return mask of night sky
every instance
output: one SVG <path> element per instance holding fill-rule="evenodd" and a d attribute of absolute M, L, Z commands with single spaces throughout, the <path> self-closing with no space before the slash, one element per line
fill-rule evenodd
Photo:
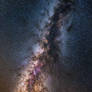
<path fill-rule="evenodd" d="M 42 37 L 44 32 L 44 26 L 49 23 L 51 16 L 55 13 L 54 8 L 58 1 L 59 0 L 0 0 L 0 92 L 13 92 L 12 90 L 16 83 L 16 81 L 13 81 L 13 77 L 15 73 L 19 72 L 18 67 L 19 67 L 28 62 L 34 51 L 34 49 L 33 49 Z M 63 28 L 61 28 L 62 34 L 61 33 L 60 49 L 60 53 L 62 57 L 60 61 L 61 66 L 59 65 L 60 68 L 59 72 L 63 72 L 65 74 L 60 73 L 61 83 L 58 84 L 61 88 L 59 92 L 88 92 L 92 92 L 92 30 L 92 1 L 90 0 L 76 0 L 73 4 L 74 9 L 73 10 L 71 14 L 69 13 L 71 17 L 66 18 L 63 23 Z M 72 26 L 68 32 L 68 25 L 70 22 Z M 58 92 L 58 91 L 53 91 L 50 92 Z M 7 89 L 8 91 L 4 90 Z M 67 22 L 70 21 L 69 23 Z M 53 82 L 54 84 L 54 79 Z"/>

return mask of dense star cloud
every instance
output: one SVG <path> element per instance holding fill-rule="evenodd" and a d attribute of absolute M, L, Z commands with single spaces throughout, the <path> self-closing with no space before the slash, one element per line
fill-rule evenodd
<path fill-rule="evenodd" d="M 28 92 L 40 92 L 40 90 L 45 87 L 40 88 L 38 85 L 39 83 L 43 84 L 46 88 L 47 91 L 48 88 L 48 92 L 82 92 L 91 92 L 92 90 L 92 78 L 91 80 L 92 74 L 92 40 L 92 20 L 92 1 L 90 0 L 1 0 L 0 3 L 0 92 L 21 92 L 16 88 L 19 87 L 21 91 L 22 92 L 24 92 L 25 87 L 27 87 Z M 33 84 L 33 90 L 29 88 L 30 84 L 32 86 Z M 29 83 L 24 85 L 24 79 L 27 83 Z M 42 78 L 44 79 L 45 76 L 46 80 L 39 80 Z M 24 75 L 25 73 L 25 77 L 23 77 Z M 28 76 L 30 75 L 31 77 Z"/>

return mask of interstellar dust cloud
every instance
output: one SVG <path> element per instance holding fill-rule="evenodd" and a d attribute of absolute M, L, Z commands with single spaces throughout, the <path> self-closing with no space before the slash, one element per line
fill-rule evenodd
<path fill-rule="evenodd" d="M 22 71 L 21 77 L 19 81 L 18 82 L 17 88 L 18 88 L 16 92 L 52 92 L 51 89 L 50 84 L 51 86 L 51 80 L 52 82 L 51 76 L 58 76 L 53 74 L 55 73 L 53 72 L 57 72 L 57 69 L 55 68 L 59 67 L 57 65 L 60 61 L 62 57 L 61 58 L 61 53 L 62 53 L 60 49 L 60 45 L 58 45 L 62 43 L 61 36 L 62 38 L 62 28 L 64 25 L 64 21 L 66 21 L 70 19 L 67 18 L 72 17 L 71 14 L 71 13 L 73 9 L 73 5 L 71 4 L 74 2 L 70 1 L 72 2 L 59 2 L 55 8 L 53 16 L 51 16 L 50 22 L 46 24 L 43 30 L 42 37 L 40 41 L 39 40 L 38 44 L 34 45 L 33 50 L 33 54 L 31 59 L 30 60 L 30 61 L 26 67 Z M 70 20 L 70 24 L 69 22 L 67 27 L 70 27 L 71 25 L 71 21 L 73 20 Z"/>

